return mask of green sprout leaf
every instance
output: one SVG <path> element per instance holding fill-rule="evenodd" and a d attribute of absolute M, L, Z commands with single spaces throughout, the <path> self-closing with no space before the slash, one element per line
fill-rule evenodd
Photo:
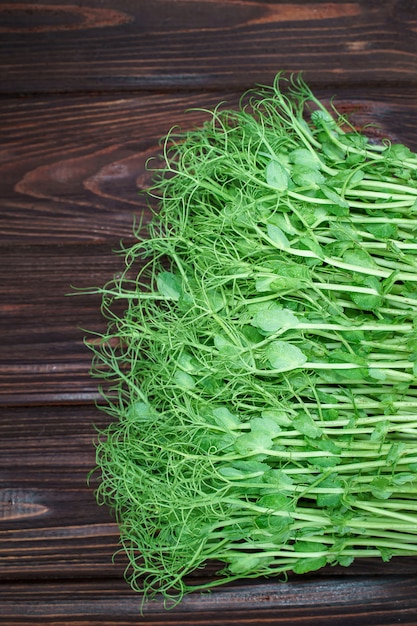
<path fill-rule="evenodd" d="M 294 573 L 299 574 L 305 574 L 322 568 L 326 565 L 327 561 L 326 556 L 320 556 L 318 557 L 307 557 L 296 561 L 293 567 Z"/>
<path fill-rule="evenodd" d="M 160 272 L 157 277 L 157 287 L 159 292 L 166 297 L 175 300 L 179 300 L 183 293 L 181 281 L 179 277 L 174 274 L 170 272 Z"/>
<path fill-rule="evenodd" d="M 261 454 L 272 447 L 273 444 L 272 439 L 269 435 L 262 431 L 255 431 L 249 433 L 243 434 L 238 437 L 234 445 L 237 452 L 243 456 L 255 453 Z"/>
<path fill-rule="evenodd" d="M 266 307 L 258 311 L 252 318 L 251 324 L 259 329 L 268 333 L 273 333 L 284 328 L 295 328 L 299 323 L 298 319 L 291 310 L 283 308 L 274 304 Z"/>
<path fill-rule="evenodd" d="M 289 181 L 289 177 L 286 169 L 277 161 L 273 160 L 268 163 L 266 170 L 266 180 L 269 186 L 278 191 L 283 192 L 287 190 Z"/>
<path fill-rule="evenodd" d="M 270 365 L 274 370 L 278 370 L 284 372 L 302 367 L 307 361 L 306 355 L 296 346 L 286 341 L 276 340 L 268 345 L 265 351 L 266 357 Z"/>
<path fill-rule="evenodd" d="M 240 427 L 241 423 L 238 417 L 230 412 L 230 411 L 227 407 L 223 406 L 224 407 L 217 407 L 212 411 L 212 415 L 216 423 L 220 426 L 228 430 L 232 430 Z"/>
<path fill-rule="evenodd" d="M 316 426 L 311 416 L 306 413 L 302 413 L 294 419 L 293 422 L 294 427 L 301 433 L 305 435 L 314 439 L 322 435 L 322 430 Z"/>
<path fill-rule="evenodd" d="M 269 223 L 267 226 L 267 233 L 269 237 L 276 245 L 280 249 L 284 250 L 290 247 L 290 244 L 288 239 L 282 230 L 278 227 L 273 224 Z"/>

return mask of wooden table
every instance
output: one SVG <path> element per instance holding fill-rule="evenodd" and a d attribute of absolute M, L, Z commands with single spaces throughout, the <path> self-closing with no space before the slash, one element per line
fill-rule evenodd
<path fill-rule="evenodd" d="M 123 624 L 333 624 L 417 624 L 417 563 L 415 559 L 357 563 L 347 570 L 328 570 L 282 583 L 272 580 L 246 581 L 220 588 L 209 595 L 192 594 L 168 614 L 156 600 L 139 616 L 140 597 L 123 582 L 124 556 L 111 557 L 118 546 L 117 529 L 107 510 L 98 506 L 85 477 L 94 464 L 94 423 L 102 427 L 107 419 L 96 409 L 97 383 L 89 377 L 90 352 L 83 346 L 84 328 L 103 328 L 97 296 L 68 297 L 71 288 L 102 284 L 121 268 L 121 258 L 112 253 L 122 239 L 131 242 L 133 217 L 150 217 L 137 190 L 147 184 L 144 162 L 158 151 L 158 139 L 176 123 L 186 128 L 205 119 L 204 112 L 184 112 L 191 107 L 211 107 L 224 98 L 234 106 L 241 92 L 257 83 L 270 83 L 278 70 L 303 71 L 305 79 L 322 99 L 336 95 L 340 110 L 352 113 L 355 124 L 377 123 L 375 133 L 417 148 L 417 3 L 411 0 L 363 0 L 347 2 L 285 2 L 268 0 L 91 0 L 86 2 L 47 0 L 41 2 L 0 2 L 0 294 L 0 333 L 0 622 L 8 625 Z"/>

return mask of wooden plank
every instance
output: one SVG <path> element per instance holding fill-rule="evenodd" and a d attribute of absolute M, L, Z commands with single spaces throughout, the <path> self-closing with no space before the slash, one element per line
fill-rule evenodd
<path fill-rule="evenodd" d="M 117 549 L 117 528 L 107 509 L 98 506 L 94 497 L 95 479 L 89 485 L 87 479 L 96 462 L 93 440 L 96 436 L 95 425 L 102 426 L 108 419 L 96 410 L 74 406 L 70 407 L 3 409 L 0 424 L 0 580 L 36 579 L 53 575 L 59 577 L 101 577 L 104 568 L 106 575 L 122 576 L 125 564 L 121 558 L 113 567 L 110 560 Z"/>
<path fill-rule="evenodd" d="M 82 342 L 86 334 L 82 328 L 98 331 L 104 329 L 100 313 L 100 297 L 92 295 L 78 295 L 71 297 L 66 294 L 75 293 L 73 287 L 82 288 L 104 284 L 123 268 L 122 258 L 112 253 L 111 246 L 47 246 L 39 245 L 30 247 L 16 246 L 0 249 L 1 258 L 0 271 L 0 338 L 2 348 L 0 359 L 0 404 L 7 405 L 13 404 L 68 403 L 92 402 L 98 399 L 97 382 L 92 380 L 88 373 L 91 363 L 91 353 Z"/>
<path fill-rule="evenodd" d="M 393 580 L 386 577 L 368 580 L 361 578 L 334 581 L 329 578 L 318 582 L 278 583 L 250 584 L 224 589 L 202 597 L 198 594 L 186 597 L 181 604 L 167 612 L 159 600 L 147 605 L 142 616 L 139 611 L 140 599 L 115 581 L 71 582 L 65 581 L 10 585 L 2 596 L 2 611 L 4 622 L 11 626 L 31 626 L 39 623 L 52 626 L 99 624 L 106 626 L 124 626 L 128 624 L 146 623 L 153 626 L 191 624 L 198 626 L 231 626 L 256 624 L 260 626 L 269 624 L 323 626 L 334 624 L 348 626 L 414 624 L 417 606 L 415 599 L 416 586 L 413 578 L 405 575 Z"/>
<path fill-rule="evenodd" d="M 0 148 L 0 235 L 3 241 L 18 243 L 71 243 L 78 242 L 101 243 L 131 236 L 134 217 L 148 221 L 145 198 L 137 193 L 150 183 L 151 177 L 144 169 L 148 158 L 160 153 L 159 140 L 174 124 L 186 129 L 201 123 L 209 115 L 201 111 L 185 112 L 190 108 L 213 108 L 220 100 L 226 100 L 229 107 L 235 106 L 240 94 L 233 92 L 207 94 L 201 91 L 187 94 L 128 96 L 6 98 L 0 102 L 0 127 L 2 131 L 2 144 Z M 316 91 L 324 101 L 335 94 L 340 111 L 352 114 L 352 121 L 359 125 L 376 124 L 380 130 L 368 131 L 406 144 L 417 151 L 417 106 L 414 88 L 390 88 L 383 92 L 364 87 L 353 89 L 341 87 Z"/>
<path fill-rule="evenodd" d="M 87 7 L 68 0 L 51 0 L 40 3 L 10 2 L 3 0 L 0 4 L 0 68 L 2 93 L 36 93 L 152 89 L 167 90 L 171 89 L 248 87 L 254 81 L 269 82 L 277 70 L 304 71 L 307 77 L 322 84 L 358 83 L 415 83 L 417 66 L 415 39 L 417 21 L 411 4 L 404 2 L 372 1 L 362 0 L 333 3 L 322 0 L 307 3 L 271 2 L 260 0 L 155 0 L 121 0 L 116 4 L 111 0 L 90 0 Z"/>

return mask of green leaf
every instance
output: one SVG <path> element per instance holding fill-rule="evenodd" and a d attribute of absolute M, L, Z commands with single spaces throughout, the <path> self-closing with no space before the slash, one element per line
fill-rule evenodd
<path fill-rule="evenodd" d="M 174 380 L 178 386 L 184 389 L 190 390 L 194 389 L 196 385 L 194 377 L 182 370 L 177 370 L 174 375 Z"/>
<path fill-rule="evenodd" d="M 232 447 L 235 441 L 235 437 L 229 433 L 225 433 L 220 436 L 219 437 L 219 433 L 211 433 L 210 434 L 208 430 L 208 434 L 200 441 L 199 446 L 199 451 L 214 453 L 226 450 L 229 451 Z"/>
<path fill-rule="evenodd" d="M 268 345 L 265 352 L 268 361 L 272 368 L 283 372 L 292 370 L 303 366 L 307 361 L 306 355 L 296 346 L 288 342 L 279 340 L 275 340 Z"/>
<path fill-rule="evenodd" d="M 276 515 L 266 513 L 259 515 L 256 519 L 256 523 L 259 528 L 267 529 L 273 532 L 277 532 L 288 529 L 292 524 L 293 520 L 290 516 Z"/>
<path fill-rule="evenodd" d="M 343 258 L 344 261 L 349 264 L 359 266 L 363 268 L 370 268 L 374 269 L 379 267 L 378 266 L 369 254 L 365 250 L 358 249 L 354 250 L 348 250 L 344 253 Z"/>
<path fill-rule="evenodd" d="M 325 155 L 332 161 L 337 163 L 338 162 L 342 162 L 345 158 L 345 152 L 340 148 L 332 142 L 330 140 L 326 140 L 325 135 L 322 144 L 322 150 Z"/>
<path fill-rule="evenodd" d="M 282 492 L 286 490 L 291 490 L 294 483 L 293 479 L 286 473 L 280 469 L 271 469 L 264 474 L 263 479 L 266 483 L 272 484 L 273 488 Z"/>
<path fill-rule="evenodd" d="M 226 466 L 219 468 L 219 474 L 230 479 L 248 479 L 258 477 L 261 481 L 265 472 L 269 471 L 269 467 L 267 464 L 251 460 L 243 460 L 241 461 L 236 461 L 230 466 Z"/>
<path fill-rule="evenodd" d="M 373 235 L 378 239 L 386 239 L 397 238 L 398 228 L 396 224 L 388 223 L 376 223 L 374 224 L 365 224 L 366 231 Z"/>
<path fill-rule="evenodd" d="M 256 279 L 255 284 L 255 290 L 259 293 L 263 293 L 273 291 L 272 284 L 274 282 L 275 278 L 274 276 L 269 276 L 265 277 L 263 276 L 261 277 Z"/>
<path fill-rule="evenodd" d="M 263 432 L 267 434 L 273 438 L 279 435 L 281 431 L 280 427 L 274 420 L 267 417 L 258 417 L 250 419 L 250 426 L 252 432 Z"/>
<path fill-rule="evenodd" d="M 385 562 L 389 562 L 391 559 L 393 555 L 393 551 L 388 549 L 389 548 L 380 548 L 380 552 L 382 560 Z"/>
<path fill-rule="evenodd" d="M 268 236 L 274 243 L 280 249 L 284 250 L 290 248 L 290 243 L 288 239 L 282 230 L 278 227 L 273 224 L 268 223 L 267 226 L 267 232 Z"/>
<path fill-rule="evenodd" d="M 280 426 L 289 426 L 293 423 L 287 412 L 283 410 L 268 409 L 261 412 L 261 416 L 272 420 Z"/>
<path fill-rule="evenodd" d="M 180 277 L 170 272 L 160 272 L 157 277 L 157 288 L 159 292 L 164 296 L 173 300 L 177 300 L 181 297 L 183 292 L 182 287 L 182 283 Z"/>
<path fill-rule="evenodd" d="M 411 150 L 407 146 L 397 143 L 399 144 L 393 144 L 387 147 L 383 154 L 385 156 L 389 159 L 398 160 L 402 161 L 408 159 L 413 159 L 414 161 L 415 156 Z"/>
<path fill-rule="evenodd" d="M 273 511 L 291 511 L 295 510 L 295 504 L 293 499 L 283 494 L 279 493 L 275 493 L 273 494 L 267 494 L 261 497 L 258 501 L 258 506 L 267 508 Z"/>
<path fill-rule="evenodd" d="M 353 146 L 354 147 L 360 150 L 365 150 L 369 141 L 368 137 L 355 131 L 347 132 L 338 136 L 340 142 L 343 143 L 349 147 Z M 362 160 L 364 157 L 362 154 Z"/>
<path fill-rule="evenodd" d="M 299 323 L 298 319 L 291 310 L 283 308 L 275 304 L 268 305 L 263 309 L 258 311 L 253 317 L 251 324 L 265 332 L 273 333 L 283 328 L 295 328 Z"/>
<path fill-rule="evenodd" d="M 221 335 L 215 335 L 213 339 L 214 344 L 218 351 L 224 356 L 231 357 L 235 357 L 241 352 L 241 348 L 232 343 L 229 339 Z"/>
<path fill-rule="evenodd" d="M 275 189 L 280 192 L 284 192 L 288 189 L 289 179 L 288 173 L 284 167 L 276 160 L 271 160 L 268 164 L 266 168 L 266 180 L 269 186 Z"/>
<path fill-rule="evenodd" d="M 299 539 L 294 544 L 294 552 L 313 553 L 322 552 L 327 550 L 327 546 L 322 543 L 314 541 L 310 541 L 307 539 Z"/>
<path fill-rule="evenodd" d="M 315 449 L 321 450 L 335 455 L 340 454 L 341 450 L 339 446 L 333 440 L 328 438 L 324 438 L 323 434 L 324 433 L 320 432 L 320 436 L 315 438 L 309 438 L 308 441 L 311 446 Z"/>
<path fill-rule="evenodd" d="M 233 463 L 233 466 L 241 471 L 246 475 L 259 475 L 263 474 L 269 470 L 269 464 L 251 460 L 238 460 Z"/>
<path fill-rule="evenodd" d="M 362 311 L 376 311 L 381 307 L 383 302 L 383 297 L 374 295 L 368 294 L 355 293 L 350 295 L 352 300 Z"/>
<path fill-rule="evenodd" d="M 241 423 L 239 419 L 235 414 L 231 413 L 227 407 L 218 407 L 212 411 L 212 415 L 215 420 L 216 424 L 228 430 L 232 430 L 240 427 Z"/>
<path fill-rule="evenodd" d="M 359 354 L 355 354 L 346 350 L 342 349 L 336 349 L 331 352 L 331 356 L 329 357 L 329 361 L 333 363 L 337 363 L 341 362 L 346 363 L 350 363 L 362 366 L 367 363 L 363 356 Z"/>
<path fill-rule="evenodd" d="M 374 276 L 368 276 L 356 280 L 358 286 L 362 286 L 376 291 L 376 294 L 357 293 L 353 292 L 350 295 L 352 300 L 361 310 L 368 311 L 376 311 L 383 305 L 383 298 L 380 294 L 381 288 L 381 284 L 378 278 Z"/>
<path fill-rule="evenodd" d="M 244 455 L 256 453 L 263 453 L 272 448 L 273 443 L 271 437 L 267 434 L 263 432 L 251 432 L 240 435 L 235 442 L 235 448 L 238 453 Z"/>
<path fill-rule="evenodd" d="M 360 241 L 361 237 L 357 230 L 352 225 L 345 223 L 341 222 L 337 224 L 332 224 L 332 236 L 336 238 L 340 242 L 346 241 L 350 246 L 350 242 L 356 242 Z"/>
<path fill-rule="evenodd" d="M 321 493 L 317 494 L 317 505 L 321 508 L 333 508 L 339 506 L 342 500 L 344 491 L 342 481 L 337 479 L 335 474 L 321 481 L 319 485 L 320 488 L 329 488 L 329 493 Z M 330 491 L 335 489 L 339 490 L 339 493 L 334 493 L 334 491 Z"/>
<path fill-rule="evenodd" d="M 354 561 L 354 558 L 355 557 L 347 555 L 349 556 L 340 555 L 342 556 L 337 556 L 337 563 L 341 566 L 345 567 L 349 567 Z"/>
<path fill-rule="evenodd" d="M 242 479 L 246 478 L 246 477 L 245 473 L 238 469 L 234 467 L 223 467 L 219 468 L 218 473 L 225 478 L 233 480 L 236 479 Z"/>
<path fill-rule="evenodd" d="M 320 169 L 321 165 L 319 158 L 317 155 L 306 148 L 298 148 L 290 152 L 289 157 L 291 162 L 297 165 L 300 165 L 310 169 Z"/>
<path fill-rule="evenodd" d="M 322 556 L 320 557 L 309 557 L 297 560 L 294 565 L 293 568 L 294 573 L 299 574 L 303 574 L 321 569 L 323 567 L 327 564 L 327 556 Z"/>
<path fill-rule="evenodd" d="M 378 499 L 382 499 L 386 500 L 386 499 L 390 498 L 393 492 L 393 489 L 387 478 L 379 477 L 372 480 L 370 487 L 371 487 L 371 492 L 374 497 Z"/>
<path fill-rule="evenodd" d="M 228 569 L 232 574 L 242 575 L 247 574 L 253 572 L 257 572 L 260 566 L 267 566 L 270 559 L 269 557 L 259 556 L 248 554 L 243 553 L 235 555 L 229 562 Z"/>
<path fill-rule="evenodd" d="M 314 439 L 318 437 L 322 436 L 322 430 L 316 426 L 311 416 L 306 413 L 302 413 L 293 420 L 293 425 L 300 433 L 305 435 Z"/>
<path fill-rule="evenodd" d="M 346 162 L 345 160 L 346 165 L 350 167 L 351 168 L 364 163 L 365 159 L 364 155 L 361 153 L 362 154 L 357 154 L 353 152 L 350 152 L 346 157 Z"/>
<path fill-rule="evenodd" d="M 313 124 L 318 128 L 335 129 L 337 125 L 336 126 L 336 122 L 330 113 L 330 112 L 322 109 L 318 109 L 312 112 L 311 117 Z"/>
<path fill-rule="evenodd" d="M 213 396 L 217 395 L 222 387 L 221 383 L 216 377 L 212 376 L 205 376 L 199 380 L 199 385 L 204 388 L 205 392 Z"/>
<path fill-rule="evenodd" d="M 313 252 L 320 258 L 324 258 L 325 255 L 323 250 L 319 243 L 317 242 L 313 239 L 309 237 L 303 237 L 300 239 L 300 243 L 304 245 L 305 247 Z"/>
<path fill-rule="evenodd" d="M 369 368 L 368 371 L 370 377 L 376 380 L 385 381 L 387 377 L 386 372 L 385 370 L 378 368 L 376 368 L 372 367 L 374 368 Z"/>
<path fill-rule="evenodd" d="M 258 293 L 269 292 L 281 293 L 297 291 L 305 286 L 305 281 L 301 278 L 285 276 L 270 276 L 266 277 L 258 278 L 255 283 L 255 288 Z"/>
<path fill-rule="evenodd" d="M 268 223 L 272 223 L 288 234 L 293 235 L 297 235 L 298 231 L 292 224 L 288 218 L 286 220 L 287 214 L 275 213 L 268 218 Z"/>
<path fill-rule="evenodd" d="M 206 297 L 208 301 L 211 311 L 217 312 L 223 309 L 225 307 L 222 295 L 219 291 L 215 289 L 211 289 L 206 292 Z"/>
<path fill-rule="evenodd" d="M 403 485 L 409 483 L 415 483 L 417 480 L 417 475 L 413 473 L 407 472 L 401 472 L 399 473 L 394 475 L 393 480 L 393 484 L 397 486 L 398 485 Z"/>
<path fill-rule="evenodd" d="M 243 337 L 251 343 L 258 343 L 264 339 L 264 334 L 260 333 L 258 329 L 257 330 L 254 326 L 247 324 L 246 324 L 241 328 Z"/>
<path fill-rule="evenodd" d="M 308 186 L 316 187 L 321 186 L 325 182 L 325 178 L 321 172 L 318 169 L 309 167 L 304 165 L 296 165 L 292 170 L 291 175 L 292 179 L 296 185 L 298 185 L 301 187 L 310 187 Z"/>
<path fill-rule="evenodd" d="M 129 408 L 126 415 L 134 421 L 146 422 L 155 419 L 157 414 L 153 407 L 147 403 L 139 401 L 132 404 Z"/>
<path fill-rule="evenodd" d="M 390 427 L 390 421 L 385 421 L 378 422 L 372 432 L 370 437 L 370 441 L 375 442 L 383 442 L 385 439 Z"/>
<path fill-rule="evenodd" d="M 314 467 L 325 469 L 336 467 L 340 462 L 340 458 L 337 456 L 324 456 L 320 457 L 311 457 L 308 463 Z"/>
<path fill-rule="evenodd" d="M 192 355 L 184 351 L 180 356 L 177 361 L 178 366 L 183 370 L 189 373 L 195 373 L 200 370 L 200 366 L 196 358 Z"/>
<path fill-rule="evenodd" d="M 339 206 L 340 208 L 347 209 L 349 208 L 349 203 L 339 195 L 332 189 L 325 185 L 320 185 L 320 189 L 325 197 L 330 200 L 333 204 Z"/>
<path fill-rule="evenodd" d="M 343 497 L 343 493 L 319 493 L 316 498 L 317 504 L 320 508 L 334 508 L 340 505 Z"/>
<path fill-rule="evenodd" d="M 346 369 L 322 370 L 320 373 L 320 378 L 324 381 L 331 383 L 343 384 L 347 381 L 362 381 L 367 378 L 368 374 L 368 370 L 365 368 L 355 368 L 350 369 Z"/>
<path fill-rule="evenodd" d="M 339 217 L 341 217 L 348 216 L 349 212 L 349 209 L 344 207 L 340 206 L 340 204 L 331 203 L 326 205 L 326 208 L 329 214 Z"/>
<path fill-rule="evenodd" d="M 405 442 L 394 442 L 391 446 L 387 455 L 386 460 L 387 465 L 395 465 L 403 455 L 406 449 L 406 445 Z M 416 474 L 410 474 L 416 478 L 417 478 Z"/>

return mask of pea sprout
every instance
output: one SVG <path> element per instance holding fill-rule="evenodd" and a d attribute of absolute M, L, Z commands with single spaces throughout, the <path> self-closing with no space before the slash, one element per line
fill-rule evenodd
<path fill-rule="evenodd" d="M 113 419 L 97 438 L 98 501 L 113 509 L 130 566 L 126 575 L 133 588 L 141 591 L 145 600 L 161 592 L 170 606 L 191 591 L 207 589 L 239 578 L 299 574 L 334 565 L 349 566 L 355 558 L 378 557 L 386 561 L 395 556 L 417 555 L 417 392 L 415 383 L 417 352 L 417 155 L 403 145 L 371 142 L 332 107 L 327 110 L 300 77 L 278 74 L 272 86 L 261 86 L 243 96 L 237 111 L 218 106 L 201 127 L 167 134 L 159 163 L 149 163 L 156 180 L 147 195 L 158 206 L 147 233 L 125 252 L 126 267 L 122 277 L 95 291 L 101 293 L 108 329 L 91 346 L 93 357 L 92 373 L 102 381 L 105 409 Z M 209 562 L 223 563 L 215 579 L 199 582 L 194 574 Z"/>

